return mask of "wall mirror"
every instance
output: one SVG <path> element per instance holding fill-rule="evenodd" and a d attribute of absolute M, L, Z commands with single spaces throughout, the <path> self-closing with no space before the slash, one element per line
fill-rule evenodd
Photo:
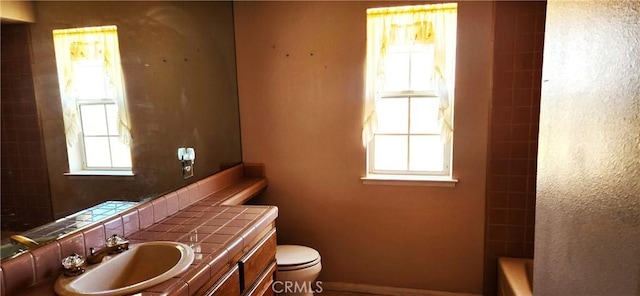
<path fill-rule="evenodd" d="M 12 36 L 3 36 L 3 74 L 12 73 L 8 63 L 30 70 L 34 85 L 30 91 L 18 80 L 3 79 L 3 136 L 2 231 L 21 232 L 109 200 L 139 201 L 155 197 L 195 182 L 241 161 L 241 151 L 232 7 L 232 2 L 184 2 L 180 1 L 138 2 L 73 2 L 43 1 L 32 3 L 36 22 L 26 25 L 30 54 L 25 65 L 20 65 L 20 59 L 4 55 L 5 45 L 11 48 Z M 129 115 L 132 143 L 130 147 L 133 176 L 111 176 L 69 175 L 69 166 L 52 30 L 80 28 L 108 25 L 116 26 Z M 37 127 L 41 132 L 31 141 L 21 141 L 18 121 L 12 126 L 5 126 L 5 119 L 23 117 L 37 118 Z M 192 177 L 184 179 L 177 153 L 179 147 L 193 147 L 197 156 Z M 43 167 L 29 168 L 29 159 L 4 162 L 21 151 L 44 154 Z M 34 104 L 35 114 L 6 114 L 5 110 L 14 110 L 26 104 Z M 29 194 L 47 187 L 46 194 L 32 198 Z M 5 91 L 5 82 L 17 90 Z M 29 172 L 35 172 L 36 176 L 25 176 Z M 23 174 L 19 179 L 15 173 Z"/>

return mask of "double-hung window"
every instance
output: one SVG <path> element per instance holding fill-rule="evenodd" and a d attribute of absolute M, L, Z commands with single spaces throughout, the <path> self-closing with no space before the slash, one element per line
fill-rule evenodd
<path fill-rule="evenodd" d="M 367 176 L 363 179 L 434 180 L 450 180 L 452 176 L 453 97 L 455 70 L 456 22 L 457 5 L 455 3 L 371 9 L 367 10 L 367 67 L 365 109 L 363 125 L 363 143 L 367 149 Z"/>
<path fill-rule="evenodd" d="M 70 174 L 131 174 L 132 166 L 130 148 L 131 140 L 124 88 L 124 81 L 121 67 L 117 31 L 115 26 L 54 30 L 53 34 L 60 89 L 69 163 Z"/>

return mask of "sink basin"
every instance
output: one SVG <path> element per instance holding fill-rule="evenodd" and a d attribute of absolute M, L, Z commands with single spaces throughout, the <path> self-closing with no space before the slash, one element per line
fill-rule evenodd
<path fill-rule="evenodd" d="M 131 245 L 128 250 L 116 255 L 108 256 L 100 263 L 86 267 L 86 271 L 80 275 L 72 277 L 61 275 L 57 280 L 54 287 L 56 293 L 63 295 L 127 295 L 136 293 L 165 281 L 185 271 L 194 260 L 194 253 L 191 247 L 183 243 L 164 241 L 148 242 Z"/>

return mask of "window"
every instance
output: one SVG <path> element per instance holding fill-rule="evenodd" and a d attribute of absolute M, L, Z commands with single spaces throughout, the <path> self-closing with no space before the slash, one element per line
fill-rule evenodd
<path fill-rule="evenodd" d="M 56 58 L 68 156 L 70 173 L 74 174 L 93 173 L 116 174 L 131 173 L 132 165 L 130 149 L 131 141 L 129 123 L 125 100 L 124 83 L 120 61 L 117 28 L 113 26 L 95 27 L 58 30 L 53 31 Z"/>
<path fill-rule="evenodd" d="M 372 9 L 367 10 L 367 83 L 363 124 L 363 143 L 367 149 L 367 179 L 434 180 L 452 180 L 453 98 L 455 71 L 456 23 L 457 3 Z"/>

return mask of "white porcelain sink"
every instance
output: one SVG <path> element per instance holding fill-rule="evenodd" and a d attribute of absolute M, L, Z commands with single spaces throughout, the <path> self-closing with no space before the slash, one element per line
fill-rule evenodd
<path fill-rule="evenodd" d="M 86 267 L 86 271 L 80 275 L 72 277 L 61 275 L 57 280 L 54 287 L 56 293 L 63 295 L 127 295 L 136 293 L 165 281 L 185 271 L 194 260 L 194 252 L 189 246 L 177 242 L 160 241 L 156 242 L 149 242 L 131 245 L 128 250 L 116 255 L 106 257 L 101 263 Z"/>

